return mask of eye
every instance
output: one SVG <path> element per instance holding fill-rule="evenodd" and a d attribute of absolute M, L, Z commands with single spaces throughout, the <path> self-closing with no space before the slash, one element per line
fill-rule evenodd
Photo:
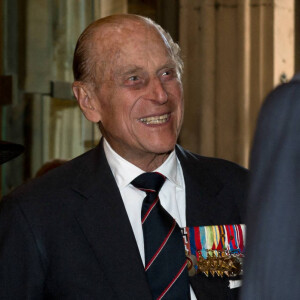
<path fill-rule="evenodd" d="M 169 70 L 165 71 L 162 73 L 162 76 L 168 76 L 172 74 L 173 73 Z"/>
<path fill-rule="evenodd" d="M 168 69 L 166 69 L 162 71 L 160 77 L 161 75 L 162 80 L 170 80 L 177 77 L 176 72 L 176 70 L 172 68 Z"/>
<path fill-rule="evenodd" d="M 126 86 L 128 86 L 131 87 L 129 86 L 135 87 L 139 86 L 143 84 L 144 80 L 143 76 L 139 75 L 130 75 L 129 77 L 125 77 L 124 82 L 123 80 L 123 84 Z"/>
<path fill-rule="evenodd" d="M 135 75 L 134 75 L 130 77 L 126 80 L 131 81 L 138 81 L 139 79 L 139 77 Z"/>

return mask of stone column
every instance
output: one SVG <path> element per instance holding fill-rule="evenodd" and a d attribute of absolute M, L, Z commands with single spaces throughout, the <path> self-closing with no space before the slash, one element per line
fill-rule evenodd
<path fill-rule="evenodd" d="M 180 139 L 183 146 L 204 155 L 225 158 L 247 166 L 252 137 L 259 108 L 265 96 L 274 86 L 291 77 L 294 72 L 294 0 L 180 0 L 180 42 L 185 60 L 185 73 L 183 81 L 185 90 L 186 110 L 186 117 Z"/>
<path fill-rule="evenodd" d="M 105 15 L 126 12 L 127 6 L 127 0 L 121 0 L 116 1 L 104 0 L 26 0 L 26 15 L 25 52 L 25 73 L 22 88 L 28 95 L 28 105 L 31 105 L 29 123 L 31 124 L 29 129 L 32 138 L 29 146 L 31 150 L 32 158 L 30 162 L 31 175 L 35 174 L 36 170 L 46 161 L 56 158 L 70 159 L 89 149 L 99 141 L 98 127 L 85 120 L 71 94 L 65 93 L 60 88 L 70 89 L 73 81 L 72 64 L 74 48 L 80 34 L 89 23 Z M 63 99 L 56 99 L 63 95 L 68 95 Z"/>
<path fill-rule="evenodd" d="M 100 12 L 100 16 L 103 17 L 114 14 L 125 13 L 127 12 L 127 0 L 113 0 L 115 1 L 107 0 L 94 0 L 95 4 L 95 10 L 99 12 Z"/>

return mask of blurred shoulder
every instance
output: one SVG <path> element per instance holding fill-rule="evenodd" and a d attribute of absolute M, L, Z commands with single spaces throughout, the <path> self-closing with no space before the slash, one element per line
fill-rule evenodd
<path fill-rule="evenodd" d="M 58 202 L 63 198 L 68 197 L 72 194 L 71 187 L 74 181 L 78 175 L 82 176 L 86 173 L 88 173 L 90 169 L 88 161 L 94 156 L 95 149 L 93 149 L 69 161 L 54 169 L 52 169 L 43 175 L 39 177 L 31 179 L 15 189 L 3 198 L 0 202 L 1 206 L 12 206 L 22 204 L 22 206 L 32 205 L 46 205 L 47 199 L 51 199 L 52 202 Z"/>
<path fill-rule="evenodd" d="M 242 179 L 246 179 L 248 176 L 248 170 L 245 168 L 233 162 L 226 160 L 218 158 L 202 156 L 198 154 L 193 153 L 177 145 L 176 150 L 178 156 L 181 163 L 186 164 L 192 169 L 195 169 L 201 171 L 206 171 L 213 175 L 217 177 L 224 177 L 229 179 L 235 177 Z"/>

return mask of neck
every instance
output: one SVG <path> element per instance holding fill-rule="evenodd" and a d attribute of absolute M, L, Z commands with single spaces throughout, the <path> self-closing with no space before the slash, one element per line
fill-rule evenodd
<path fill-rule="evenodd" d="M 166 153 L 158 154 L 153 154 L 152 157 L 141 157 L 140 159 L 134 158 L 136 159 L 132 159 L 124 158 L 139 168 L 146 172 L 151 172 L 158 168 L 159 167 L 165 162 L 168 157 L 170 153 L 170 152 Z"/>
<path fill-rule="evenodd" d="M 134 152 L 124 149 L 124 147 L 117 147 L 108 141 L 108 140 L 105 136 L 105 139 L 108 145 L 111 149 L 113 151 L 117 154 L 124 159 L 142 170 L 146 172 L 152 172 L 163 164 L 169 156 L 171 152 L 172 152 L 174 148 L 166 152 L 160 153 L 149 152 L 141 150 L 142 151 L 134 151 Z"/>

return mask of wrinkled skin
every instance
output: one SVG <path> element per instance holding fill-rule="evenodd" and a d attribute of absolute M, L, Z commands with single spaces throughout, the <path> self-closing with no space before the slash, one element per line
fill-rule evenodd
<path fill-rule="evenodd" d="M 177 66 L 160 34 L 154 27 L 139 20 L 127 20 L 117 25 L 108 24 L 100 26 L 94 35 L 92 52 L 96 62 L 96 85 L 73 85 L 74 93 L 87 119 L 93 122 L 101 122 L 101 131 L 111 146 L 120 156 L 146 171 L 152 171 L 164 162 L 168 155 L 174 148 L 181 127 L 183 115 L 183 98 L 182 85 L 178 73 Z"/>

